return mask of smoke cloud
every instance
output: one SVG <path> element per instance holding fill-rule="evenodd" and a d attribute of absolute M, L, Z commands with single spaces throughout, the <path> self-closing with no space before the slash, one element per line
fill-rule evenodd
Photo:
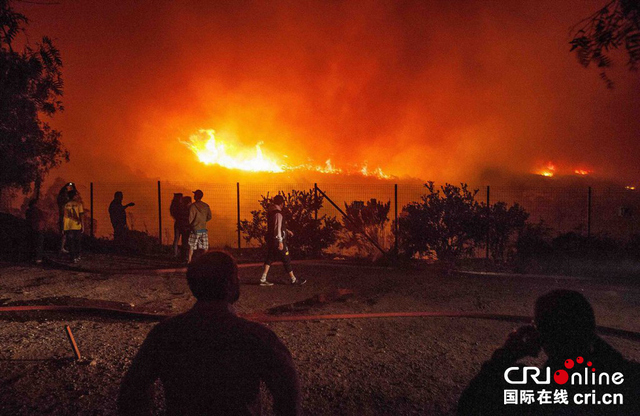
<path fill-rule="evenodd" d="M 199 129 L 216 129 L 218 136 L 251 146 L 263 141 L 263 151 L 294 164 L 312 161 L 322 165 L 327 158 L 340 167 L 364 163 L 395 175 L 449 181 L 474 180 L 493 172 L 522 174 L 533 171 L 551 161 L 567 172 L 577 168 L 591 169 L 598 175 L 636 182 L 640 176 L 638 132 L 640 128 L 640 77 L 624 68 L 625 57 L 621 54 L 611 75 L 617 84 L 613 92 L 606 89 L 595 69 L 583 70 L 569 52 L 569 27 L 602 6 L 602 1 L 472 2 L 454 1 L 202 1 L 74 2 L 64 0 L 53 6 L 16 3 L 16 7 L 32 19 L 28 31 L 31 41 L 44 34 L 51 36 L 63 54 L 66 110 L 52 122 L 62 131 L 73 161 L 61 169 L 62 174 L 100 180 L 124 180 L 136 176 L 182 180 L 214 175 L 181 142 Z M 207 180 L 231 179 L 235 173 L 221 171 Z"/>

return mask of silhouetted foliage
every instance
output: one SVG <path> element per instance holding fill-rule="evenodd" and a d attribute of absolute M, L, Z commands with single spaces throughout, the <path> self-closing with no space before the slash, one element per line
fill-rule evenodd
<path fill-rule="evenodd" d="M 20 51 L 16 51 L 13 46 L 18 34 L 24 31 L 29 19 L 11 8 L 8 0 L 0 0 L 0 190 L 4 188 L 19 188 L 27 192 L 33 183 L 40 183 L 47 172 L 68 158 L 68 152 L 64 150 L 60 140 L 61 134 L 40 119 L 41 115 L 51 116 L 64 109 L 60 100 L 63 92 L 63 84 L 61 72 L 62 63 L 59 52 L 50 39 L 45 37 L 33 47 L 27 43 Z"/>
<path fill-rule="evenodd" d="M 562 233 L 552 238 L 552 230 L 542 223 L 536 224 L 527 224 L 520 234 L 517 244 L 517 252 L 518 260 L 526 260 L 530 259 L 547 260 L 577 259 L 588 260 L 612 260 L 628 258 L 634 258 L 634 253 L 640 240 L 636 235 L 626 242 L 604 235 L 596 235 L 588 236 L 575 232 Z"/>
<path fill-rule="evenodd" d="M 554 255 L 560 257 L 579 259 L 599 259 L 604 260 L 624 257 L 623 243 L 605 235 L 593 235 L 590 237 L 574 232 L 562 233 L 552 240 L 551 244 Z"/>
<path fill-rule="evenodd" d="M 516 244 L 517 256 L 521 259 L 525 259 L 548 256 L 552 253 L 551 239 L 552 241 L 551 232 L 553 231 L 542 222 L 535 224 L 527 223 L 519 235 Z"/>
<path fill-rule="evenodd" d="M 384 203 L 372 198 L 366 204 L 362 201 L 354 201 L 349 204 L 345 204 L 345 213 L 350 217 L 353 222 L 343 219 L 338 248 L 349 249 L 356 248 L 356 256 L 374 258 L 381 254 L 379 250 L 361 233 L 364 232 L 381 246 L 384 246 L 384 243 L 387 238 L 387 231 L 386 227 L 389 221 L 388 215 L 390 208 L 390 201 Z"/>
<path fill-rule="evenodd" d="M 320 255 L 322 251 L 336 242 L 337 238 L 337 232 L 341 227 L 340 222 L 334 217 L 323 215 L 315 219 L 315 211 L 322 209 L 324 198 L 320 195 L 316 198 L 312 189 L 306 191 L 294 190 L 290 193 L 278 192 L 285 200 L 283 214 L 286 218 L 287 228 L 295 234 L 291 237 L 287 237 L 289 250 L 296 256 L 303 257 Z M 241 221 L 240 230 L 245 234 L 244 239 L 249 243 L 254 240 L 262 246 L 265 246 L 265 236 L 267 228 L 267 210 L 272 201 L 268 194 L 261 196 L 260 204 L 263 209 L 251 211 L 252 219 Z"/>
<path fill-rule="evenodd" d="M 613 88 L 613 82 L 608 77 L 605 70 L 613 64 L 610 55 L 610 51 L 624 47 L 629 58 L 628 65 L 630 69 L 637 70 L 640 59 L 640 0 L 611 0 L 602 9 L 578 23 L 574 28 L 579 28 L 570 42 L 572 51 L 576 53 L 578 60 L 582 66 L 587 67 L 592 63 L 601 69 L 600 76 L 609 88 Z"/>
<path fill-rule="evenodd" d="M 404 253 L 410 256 L 417 254 L 425 255 L 434 252 L 440 262 L 450 263 L 463 256 L 471 254 L 475 242 L 483 238 L 481 219 L 479 213 L 479 205 L 474 198 L 478 191 L 469 191 L 467 184 L 461 184 L 461 188 L 450 184 L 443 185 L 440 190 L 436 190 L 433 182 L 428 182 L 425 186 L 429 192 L 421 197 L 422 201 L 412 203 L 404 207 L 399 219 L 400 239 Z"/>
<path fill-rule="evenodd" d="M 633 234 L 627 243 L 625 249 L 626 252 L 629 257 L 640 261 L 640 234 Z"/>
<path fill-rule="evenodd" d="M 503 262 L 508 248 L 514 246 L 510 244 L 515 233 L 520 233 L 524 228 L 529 215 L 522 206 L 516 203 L 510 207 L 504 202 L 498 202 L 489 206 L 483 205 L 480 210 L 481 220 L 483 230 L 482 234 L 488 235 L 489 250 L 493 260 Z"/>

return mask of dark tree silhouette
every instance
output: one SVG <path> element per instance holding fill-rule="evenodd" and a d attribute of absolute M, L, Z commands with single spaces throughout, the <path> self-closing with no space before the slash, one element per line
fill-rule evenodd
<path fill-rule="evenodd" d="M 613 88 L 614 82 L 607 76 L 606 69 L 610 67 L 612 63 L 610 52 L 617 49 L 625 49 L 629 58 L 628 65 L 631 70 L 637 70 L 640 59 L 640 0 L 611 0 L 604 7 L 576 24 L 571 31 L 573 38 L 570 42 L 571 50 L 575 52 L 581 65 L 587 67 L 593 63 L 601 70 L 600 76 L 609 88 Z"/>
<path fill-rule="evenodd" d="M 64 109 L 60 100 L 63 93 L 63 84 L 61 72 L 62 63 L 60 53 L 49 38 L 45 37 L 32 47 L 26 38 L 20 50 L 15 49 L 17 36 L 25 31 L 28 21 L 27 17 L 13 10 L 9 0 L 0 0 L 0 189 L 15 188 L 28 192 L 33 184 L 39 184 L 50 169 L 69 159 L 68 153 L 63 147 L 60 141 L 61 134 L 41 119 L 41 115 L 51 116 Z"/>

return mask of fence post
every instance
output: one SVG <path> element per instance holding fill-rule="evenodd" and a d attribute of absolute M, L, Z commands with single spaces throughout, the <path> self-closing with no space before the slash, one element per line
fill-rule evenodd
<path fill-rule="evenodd" d="M 157 181 L 158 199 L 158 230 L 158 235 L 159 241 L 161 245 L 163 244 L 162 239 L 162 214 L 161 193 L 161 184 L 160 180 Z"/>
<path fill-rule="evenodd" d="M 318 216 L 317 201 L 318 203 L 318 193 L 317 188 L 318 190 L 317 183 L 314 183 L 314 202 L 316 205 L 316 207 L 314 215 L 314 219 L 317 220 Z"/>
<path fill-rule="evenodd" d="M 94 185 L 92 181 L 90 184 L 90 237 L 94 238 L 94 189 Z"/>
<path fill-rule="evenodd" d="M 394 214 L 395 220 L 394 224 L 395 246 L 395 251 L 397 255 L 398 251 L 398 184 L 394 184 Z"/>
<path fill-rule="evenodd" d="M 237 182 L 237 234 L 237 248 L 240 249 L 241 247 L 241 230 L 240 226 L 241 222 L 240 217 L 240 191 L 239 182 Z"/>
<path fill-rule="evenodd" d="M 485 257 L 488 261 L 489 257 L 490 235 L 490 228 L 487 229 L 486 242 L 486 250 Z M 486 192 L 486 199 L 487 209 L 489 209 L 490 205 L 490 187 L 491 186 L 487 185 Z"/>
<path fill-rule="evenodd" d="M 590 238 L 591 234 L 591 219 L 592 199 L 592 189 L 590 185 L 588 188 L 588 202 L 587 223 L 587 237 Z"/>

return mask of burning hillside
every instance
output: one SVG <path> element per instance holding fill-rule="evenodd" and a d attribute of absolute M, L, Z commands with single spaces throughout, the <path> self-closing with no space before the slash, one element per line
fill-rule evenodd
<path fill-rule="evenodd" d="M 384 179 L 391 179 L 395 176 L 386 173 L 379 167 L 371 169 L 366 162 L 344 168 L 335 166 L 329 158 L 323 164 L 286 162 L 279 159 L 290 159 L 288 155 L 275 156 L 271 151 L 263 150 L 264 142 L 259 142 L 252 146 L 246 146 L 217 138 L 214 130 L 208 129 L 203 129 L 190 136 L 188 141 L 180 141 L 185 145 L 195 154 L 199 161 L 206 165 L 215 165 L 229 169 L 235 169 L 248 172 L 261 172 L 278 173 L 304 171 L 335 175 L 339 174 L 354 175 Z"/>

